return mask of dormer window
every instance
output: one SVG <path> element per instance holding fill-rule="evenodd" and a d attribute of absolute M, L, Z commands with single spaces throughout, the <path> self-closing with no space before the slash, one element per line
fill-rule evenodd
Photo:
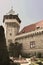
<path fill-rule="evenodd" d="M 38 26 L 35 28 L 40 29 L 40 27 Z"/>

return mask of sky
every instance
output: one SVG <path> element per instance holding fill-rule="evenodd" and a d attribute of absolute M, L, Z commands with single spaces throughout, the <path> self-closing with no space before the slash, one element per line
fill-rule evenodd
<path fill-rule="evenodd" d="M 26 26 L 37 22 L 41 20 L 43 20 L 43 0 L 0 0 L 0 25 L 4 25 L 3 22 L 3 16 L 7 13 L 8 13 L 12 6 L 13 6 L 13 10 L 17 13 L 18 13 L 19 18 L 21 19 L 21 23 L 20 28 L 21 29 Z"/>

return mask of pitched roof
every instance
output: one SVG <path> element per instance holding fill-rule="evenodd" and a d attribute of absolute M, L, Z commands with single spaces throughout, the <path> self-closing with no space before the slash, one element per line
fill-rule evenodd
<path fill-rule="evenodd" d="M 14 12 L 12 8 L 7 14 L 7 15 L 11 15 L 9 14 L 15 15 L 15 10 Z"/>
<path fill-rule="evenodd" d="M 32 25 L 29 25 L 23 28 L 20 32 L 21 33 L 25 33 L 29 32 L 36 29 L 34 28 L 36 27 L 35 24 L 30 24 Z"/>
<path fill-rule="evenodd" d="M 18 33 L 21 34 L 33 31 L 38 27 L 43 27 L 43 20 L 42 20 L 38 22 L 37 23 L 26 26 Z"/>
<path fill-rule="evenodd" d="M 36 23 L 36 27 L 43 27 L 43 20 L 40 21 Z"/>

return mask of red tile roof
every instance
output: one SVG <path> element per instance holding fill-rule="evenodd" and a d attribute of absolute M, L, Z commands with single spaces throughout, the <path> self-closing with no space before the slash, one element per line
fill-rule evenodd
<path fill-rule="evenodd" d="M 36 23 L 36 27 L 43 27 L 43 20 L 40 21 Z"/>
<path fill-rule="evenodd" d="M 38 22 L 37 23 L 26 26 L 18 33 L 20 34 L 30 32 L 35 30 L 37 26 L 38 27 L 43 27 L 43 20 Z"/>

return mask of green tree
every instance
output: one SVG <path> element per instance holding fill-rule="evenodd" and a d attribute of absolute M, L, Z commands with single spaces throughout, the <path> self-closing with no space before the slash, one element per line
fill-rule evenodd
<path fill-rule="evenodd" d="M 10 43 L 9 46 L 9 54 L 10 56 L 14 56 L 14 43 Z"/>
<path fill-rule="evenodd" d="M 15 56 L 18 57 L 20 56 L 18 55 L 21 55 L 22 46 L 23 45 L 17 42 L 16 41 L 14 45 L 15 49 L 14 47 L 15 51 Z"/>
<path fill-rule="evenodd" d="M 38 58 L 41 58 L 41 52 L 38 52 L 37 55 Z"/>
<path fill-rule="evenodd" d="M 9 55 L 15 57 L 19 57 L 19 55 L 21 55 L 22 44 L 21 44 L 17 42 L 13 43 L 10 43 L 9 46 Z"/>

